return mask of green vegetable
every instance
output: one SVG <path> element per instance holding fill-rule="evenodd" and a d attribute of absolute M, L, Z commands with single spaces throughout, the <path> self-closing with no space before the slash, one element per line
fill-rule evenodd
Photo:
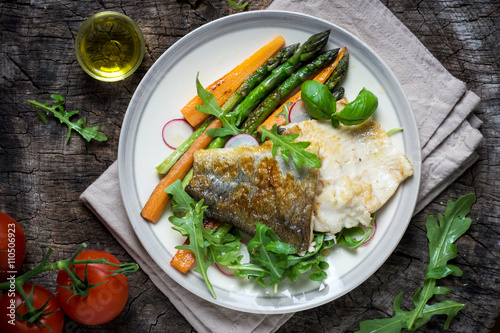
<path fill-rule="evenodd" d="M 279 117 L 283 115 L 285 118 L 286 125 L 287 124 L 289 124 L 290 112 L 290 105 L 294 104 L 292 103 L 294 102 L 289 102 L 284 105 L 283 106 L 282 110 L 278 115 L 277 113 L 276 117 Z"/>
<path fill-rule="evenodd" d="M 193 143 L 206 129 L 215 119 L 215 116 L 210 116 L 176 149 L 164 160 L 156 168 L 157 171 L 162 174 L 166 174 L 183 154 L 189 149 Z"/>
<path fill-rule="evenodd" d="M 240 5 L 236 4 L 237 3 L 233 0 L 227 0 L 230 5 L 237 9 L 244 9 L 248 4 L 248 2 L 244 2 L 244 3 Z"/>
<path fill-rule="evenodd" d="M 307 110 L 311 116 L 317 119 L 324 120 L 329 120 L 336 111 L 336 102 L 335 98 L 325 85 L 321 83 L 316 81 L 311 80 L 303 83 L 301 87 L 301 98 L 305 105 Z"/>
<path fill-rule="evenodd" d="M 336 101 L 337 101 L 343 98 L 344 97 L 345 89 L 342 87 L 337 87 L 332 91 L 332 95 L 333 95 Z"/>
<path fill-rule="evenodd" d="M 274 57 L 270 58 L 242 83 L 240 87 L 236 90 L 222 106 L 223 111 L 227 112 L 231 111 L 255 88 L 278 66 L 288 61 L 297 50 L 300 44 L 296 43 L 288 46 L 279 51 Z"/>
<path fill-rule="evenodd" d="M 436 285 L 437 281 L 449 275 L 462 276 L 462 271 L 456 266 L 448 264 L 448 261 L 454 259 L 457 255 L 457 248 L 454 242 L 467 231 L 471 224 L 471 219 L 466 217 L 475 199 L 474 193 L 460 197 L 456 202 L 448 200 L 445 215 L 438 214 L 438 221 L 432 216 L 428 216 L 426 223 L 430 259 L 423 285 L 413 296 L 414 309 L 410 311 L 401 310 L 401 305 L 403 294 L 399 293 L 393 302 L 394 316 L 390 318 L 369 320 L 361 322 L 359 333 L 376 332 L 400 332 L 404 330 L 415 330 L 423 326 L 435 315 L 446 315 L 447 319 L 444 325 L 444 330 L 448 329 L 451 322 L 456 315 L 465 305 L 449 300 L 436 299 L 432 304 L 429 303 L 435 295 L 444 295 L 450 293 L 452 289 Z"/>
<path fill-rule="evenodd" d="M 68 142 L 70 138 L 72 129 L 79 133 L 88 141 L 92 139 L 99 141 L 106 141 L 108 137 L 103 133 L 98 131 L 99 126 L 91 127 L 84 126 L 84 120 L 79 118 L 77 122 L 73 122 L 69 119 L 80 111 L 74 111 L 68 112 L 64 110 L 64 106 L 65 102 L 63 96 L 56 94 L 52 94 L 51 97 L 56 101 L 51 107 L 48 102 L 44 104 L 33 100 L 28 100 L 29 103 L 33 104 L 41 120 L 46 124 L 48 123 L 46 116 L 50 112 L 63 123 L 68 126 L 68 132 L 66 138 L 66 142 Z M 46 111 L 45 115 L 42 111 Z"/>
<path fill-rule="evenodd" d="M 279 146 L 282 157 L 288 162 L 290 154 L 295 164 L 300 168 L 304 164 L 308 166 L 317 168 L 321 167 L 321 162 L 316 154 L 304 150 L 311 144 L 309 142 L 299 141 L 291 142 L 299 136 L 299 134 L 295 134 L 287 136 L 278 134 L 276 125 L 275 123 L 270 131 L 263 127 L 259 130 L 262 134 L 262 141 L 264 142 L 267 137 L 273 141 L 272 155 L 275 156 Z"/>
<path fill-rule="evenodd" d="M 236 135 L 242 133 L 242 131 L 236 125 L 234 117 L 230 115 L 226 115 L 225 113 L 218 104 L 213 94 L 205 89 L 201 84 L 198 78 L 198 74 L 197 73 L 196 81 L 197 93 L 200 98 L 203 102 L 203 105 L 196 106 L 196 110 L 200 112 L 206 113 L 214 116 L 220 119 L 223 125 L 223 128 L 214 128 L 208 129 L 206 133 L 210 136 L 217 136 Z"/>
<path fill-rule="evenodd" d="M 348 69 L 349 57 L 349 53 L 346 51 L 344 55 L 332 73 L 329 78 L 325 83 L 325 84 L 329 90 L 333 92 L 334 90 L 339 88 L 338 86 L 340 83 L 345 77 Z"/>
<path fill-rule="evenodd" d="M 288 61 L 273 70 L 270 75 L 253 90 L 251 92 L 233 111 L 237 120 L 236 124 L 239 126 L 261 102 L 268 95 L 304 63 L 314 57 L 327 43 L 330 32 L 330 30 L 327 30 L 310 37 L 293 55 Z"/>
<path fill-rule="evenodd" d="M 263 81 L 272 70 L 289 59 L 294 53 L 298 47 L 298 44 L 293 44 L 283 49 L 274 56 L 275 57 L 270 58 L 243 82 L 241 86 L 237 89 L 221 107 L 224 114 L 226 114 L 237 106 L 259 83 Z M 176 162 L 189 148 L 192 144 L 205 130 L 212 122 L 216 118 L 212 116 L 204 121 L 188 139 L 187 139 L 160 164 L 156 168 L 159 173 L 166 174 Z M 225 142 L 223 142 L 221 146 L 224 146 Z M 216 138 L 213 142 L 220 138 Z"/>
<path fill-rule="evenodd" d="M 330 119 L 334 128 L 338 127 L 340 123 L 347 126 L 351 126 L 360 124 L 367 120 L 375 111 L 378 105 L 378 98 L 364 87 L 360 92 L 354 101 L 350 103 L 343 109 L 339 112 L 336 112 L 336 97 L 330 91 L 327 86 L 315 81 L 307 81 L 302 84 L 301 91 L 301 97 L 305 105 L 307 110 L 315 119 L 326 120 Z"/>
<path fill-rule="evenodd" d="M 252 277 L 260 284 L 265 287 L 273 286 L 277 292 L 278 282 L 288 278 L 293 283 L 301 274 L 310 273 L 309 278 L 314 281 L 320 281 L 326 278 L 328 265 L 323 255 L 325 250 L 341 243 L 347 247 L 356 248 L 369 237 L 372 228 L 359 240 L 350 239 L 350 236 L 363 236 L 362 228 L 345 229 L 334 239 L 325 240 L 325 233 L 315 233 L 314 238 L 315 247 L 313 251 L 300 255 L 296 255 L 296 249 L 290 245 L 279 241 L 274 231 L 261 223 L 256 222 L 256 233 L 247 246 L 250 257 L 251 263 L 241 263 L 243 255 L 238 255 L 241 248 L 241 239 L 238 230 L 231 229 L 231 225 L 223 224 L 216 230 L 207 230 L 203 228 L 203 212 L 206 207 L 202 206 L 203 201 L 196 202 L 185 192 L 180 179 L 167 188 L 166 192 L 172 195 L 172 211 L 175 216 L 169 218 L 174 225 L 173 229 L 190 238 L 190 245 L 177 246 L 176 249 L 186 249 L 194 253 L 198 264 L 197 272 L 201 274 L 215 299 L 215 293 L 206 273 L 209 265 L 216 263 L 223 265 L 235 271 L 235 277 L 246 278 Z"/>
<path fill-rule="evenodd" d="M 363 88 L 354 101 L 350 103 L 343 109 L 340 112 L 332 114 L 332 126 L 335 128 L 339 126 L 339 122 L 343 124 L 348 126 L 357 125 L 362 123 L 370 117 L 375 111 L 378 105 L 378 98 L 374 94 L 367 90 L 368 89 Z"/>
<path fill-rule="evenodd" d="M 197 262 L 197 268 L 194 270 L 199 273 L 203 278 L 213 297 L 216 298 L 215 292 L 208 278 L 207 271 L 211 263 L 208 259 L 208 254 L 207 247 L 204 241 L 203 232 L 203 213 L 206 208 L 203 204 L 203 199 L 196 203 L 182 188 L 180 180 L 177 180 L 164 191 L 172 195 L 173 206 L 171 211 L 184 214 L 177 214 L 169 217 L 170 222 L 176 227 L 172 227 L 185 236 L 189 237 L 189 244 L 177 246 L 176 249 L 189 250 L 194 254 Z"/>
<path fill-rule="evenodd" d="M 266 268 L 269 273 L 270 280 L 269 285 L 275 285 L 277 281 L 281 280 L 284 272 L 281 262 L 290 254 L 296 254 L 296 249 L 290 245 L 279 241 L 274 231 L 260 223 L 256 223 L 256 234 L 248 244 L 248 251 L 251 256 L 251 263 Z M 263 282 L 261 277 L 259 277 L 259 282 Z"/>
<path fill-rule="evenodd" d="M 210 291 L 213 298 L 216 298 L 215 292 L 207 274 L 208 267 L 213 263 L 217 261 L 227 265 L 231 262 L 240 259 L 236 256 L 239 251 L 241 244 L 239 234 L 234 235 L 227 232 L 231 227 L 227 225 L 223 225 L 216 230 L 208 230 L 203 227 L 204 212 L 207 207 L 203 205 L 203 200 L 196 202 L 185 192 L 180 180 L 178 180 L 164 190 L 172 196 L 172 211 L 173 215 L 168 218 L 173 225 L 172 229 L 179 231 L 183 235 L 190 238 L 189 244 L 177 246 L 176 249 L 182 249 L 191 251 L 195 256 L 197 262 L 197 266 L 194 270 L 201 275 Z"/>
<path fill-rule="evenodd" d="M 387 136 L 389 136 L 393 134 L 397 133 L 404 130 L 403 129 L 402 127 L 396 127 L 398 128 L 394 128 L 386 132 Z"/>
<path fill-rule="evenodd" d="M 334 240 L 325 241 L 323 233 L 315 234 L 315 239 L 316 245 L 314 251 L 301 256 L 295 254 L 296 250 L 288 244 L 279 241 L 274 231 L 257 221 L 256 226 L 256 234 L 248 244 L 248 248 L 251 263 L 242 263 L 228 265 L 229 269 L 235 269 L 235 277 L 253 277 L 261 285 L 265 287 L 273 286 L 275 292 L 277 292 L 278 282 L 287 278 L 293 283 L 299 275 L 311 271 L 309 278 L 315 281 L 321 281 L 327 276 L 324 270 L 328 268 L 328 264 L 324 259 L 322 251 L 335 245 Z"/>
<path fill-rule="evenodd" d="M 261 102 L 248 118 L 242 126 L 245 133 L 252 134 L 258 127 L 279 105 L 283 103 L 290 94 L 294 90 L 312 74 L 323 68 L 334 59 L 340 49 L 335 49 L 326 51 L 311 62 L 302 67 L 292 74 L 275 90 Z"/>
<path fill-rule="evenodd" d="M 366 232 L 360 227 L 355 227 L 347 229 L 348 228 L 343 228 L 336 236 L 337 240 L 337 244 L 342 245 L 355 249 L 359 247 L 367 241 L 373 231 L 375 219 L 375 215 L 374 213 L 370 227 Z"/>

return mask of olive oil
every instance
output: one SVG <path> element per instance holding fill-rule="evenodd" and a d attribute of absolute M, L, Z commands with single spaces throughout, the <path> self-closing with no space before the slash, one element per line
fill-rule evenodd
<path fill-rule="evenodd" d="M 144 40 L 141 31 L 133 21 L 123 14 L 111 12 L 103 12 L 95 15 L 84 23 L 75 42 L 77 50 L 77 57 L 82 67 L 87 73 L 96 78 L 105 81 L 115 81 L 120 80 L 128 76 L 138 67 L 142 60 L 144 53 Z"/>

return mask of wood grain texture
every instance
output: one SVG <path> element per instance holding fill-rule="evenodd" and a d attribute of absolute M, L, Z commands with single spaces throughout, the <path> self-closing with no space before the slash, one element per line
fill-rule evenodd
<path fill-rule="evenodd" d="M 122 262 L 132 260 L 94 215 L 77 200 L 79 196 L 116 158 L 121 124 L 129 101 L 140 80 L 162 53 L 187 33 L 208 22 L 239 11 L 230 7 L 225 0 L 108 1 L 104 0 L 14 1 L 1 0 L 0 5 L 0 90 L 0 210 L 15 217 L 24 228 L 28 241 L 28 252 L 23 272 L 39 262 L 49 246 L 54 248 L 53 260 L 67 258 L 85 241 L 91 248 L 113 252 Z M 473 223 L 469 231 L 458 242 L 458 257 L 454 263 L 464 270 L 463 278 L 447 278 L 442 282 L 453 289 L 449 298 L 466 304 L 450 327 L 450 332 L 490 332 L 500 309 L 500 256 L 499 252 L 500 224 L 500 115 L 500 75 L 498 55 L 500 51 L 500 6 L 497 0 L 469 1 L 424 0 L 416 2 L 410 0 L 394 1 L 383 0 L 384 4 L 404 23 L 448 70 L 482 98 L 476 113 L 484 123 L 481 130 L 485 138 L 478 150 L 481 159 L 413 219 L 399 246 L 383 266 L 362 285 L 343 297 L 320 307 L 295 314 L 278 332 L 351 332 L 357 330 L 359 322 L 366 319 L 386 317 L 392 314 L 392 301 L 399 291 L 404 291 L 404 307 L 411 307 L 411 296 L 421 286 L 428 260 L 425 221 L 427 214 L 443 213 L 447 201 L 473 191 L 477 197 L 471 215 Z M 73 45 L 76 32 L 84 20 L 94 13 L 103 10 L 114 10 L 127 14 L 139 24 L 146 38 L 146 54 L 142 64 L 134 75 L 121 82 L 105 83 L 94 80 L 82 71 L 75 58 Z M 129 300 L 123 313 L 111 323 L 94 327 L 80 325 L 66 318 L 65 332 L 191 332 L 195 331 L 163 294 L 159 292 L 142 271 L 129 276 L 131 286 Z M 27 100 L 49 101 L 50 93 L 59 93 L 66 98 L 68 110 L 78 110 L 88 125 L 98 125 L 110 138 L 105 143 L 87 142 L 75 134 L 65 143 L 66 128 L 53 119 L 45 126 Z M 35 278 L 34 282 L 55 290 L 55 273 L 47 273 Z M 419 332 L 442 332 L 444 318 L 435 318 Z M 265 9 L 272 0 L 249 0 L 248 10 Z"/>

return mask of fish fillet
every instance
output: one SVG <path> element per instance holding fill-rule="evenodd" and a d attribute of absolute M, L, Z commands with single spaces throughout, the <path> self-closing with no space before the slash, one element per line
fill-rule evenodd
<path fill-rule="evenodd" d="M 319 147 L 318 156 L 322 163 L 318 178 L 317 195 L 315 199 L 312 219 L 315 231 L 326 232 L 336 235 L 343 227 L 350 228 L 361 224 L 367 226 L 371 223 L 371 215 L 385 204 L 395 192 L 401 183 L 413 174 L 413 169 L 408 159 L 392 143 L 385 132 L 377 122 L 370 119 L 357 126 L 340 126 L 334 130 L 328 121 L 311 120 L 289 125 L 284 134 L 299 134 L 298 140 L 307 141 Z"/>
<path fill-rule="evenodd" d="M 280 241 L 288 243 L 295 247 L 298 252 L 306 250 L 311 241 L 312 235 L 311 219 L 314 199 L 316 192 L 318 169 L 305 166 L 297 168 L 292 159 L 288 162 L 283 159 L 279 153 L 274 158 L 271 153 L 272 142 L 268 141 L 259 147 L 250 146 L 205 150 L 199 150 L 194 154 L 193 177 L 186 188 L 186 192 L 196 200 L 204 199 L 204 205 L 208 207 L 206 213 L 208 217 L 230 224 L 251 235 L 255 234 L 255 222 L 261 222 L 275 231 Z"/>

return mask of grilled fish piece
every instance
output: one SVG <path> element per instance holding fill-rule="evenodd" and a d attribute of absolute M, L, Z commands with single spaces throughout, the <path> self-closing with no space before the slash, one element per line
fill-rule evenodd
<path fill-rule="evenodd" d="M 208 217 L 233 225 L 242 231 L 251 235 L 255 235 L 255 222 L 261 222 L 276 232 L 280 241 L 288 243 L 296 248 L 298 252 L 307 250 L 312 238 L 312 231 L 311 220 L 318 174 L 318 169 L 304 166 L 298 169 L 290 157 L 290 162 L 285 161 L 278 152 L 274 158 L 271 153 L 272 142 L 268 141 L 259 147 L 247 146 L 197 151 L 194 156 L 193 176 L 185 191 L 196 200 L 204 199 L 204 205 L 208 206 L 206 213 Z"/>
<path fill-rule="evenodd" d="M 378 122 L 370 119 L 359 125 L 355 126 L 340 126 L 334 130 L 329 121 L 310 120 L 289 125 L 284 134 L 299 134 L 299 139 L 310 142 L 319 148 L 318 156 L 322 163 L 318 178 L 317 195 L 314 203 L 312 220 L 314 231 L 336 234 L 344 228 L 350 228 L 360 225 L 369 226 L 372 218 L 372 214 L 382 207 L 393 195 L 401 183 L 413 174 L 413 169 L 409 160 L 392 143 Z"/>

